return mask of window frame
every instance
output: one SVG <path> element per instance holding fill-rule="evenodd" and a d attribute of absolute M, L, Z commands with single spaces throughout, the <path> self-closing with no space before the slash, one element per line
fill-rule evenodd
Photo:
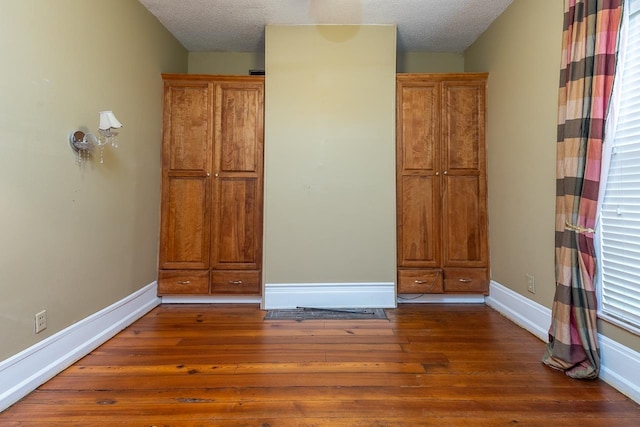
<path fill-rule="evenodd" d="M 607 118 L 600 183 L 601 187 L 598 208 L 598 225 L 595 236 L 595 242 L 597 254 L 597 268 L 596 283 L 598 300 L 597 313 L 599 318 L 640 336 L 640 302 L 636 302 L 631 316 L 624 314 L 625 310 L 616 306 L 616 302 L 621 301 L 623 297 L 617 298 L 612 294 L 625 286 L 609 284 L 604 277 L 612 267 L 605 266 L 605 262 L 614 263 L 613 245 L 607 246 L 603 241 L 608 230 L 602 221 L 607 222 L 606 218 L 611 216 L 612 208 L 607 192 L 609 184 L 618 186 L 614 191 L 620 190 L 620 181 L 623 174 L 612 176 L 616 169 L 611 167 L 612 156 L 618 156 L 624 149 L 616 150 L 617 142 L 624 137 L 615 134 L 622 116 L 629 114 L 628 105 L 621 105 L 621 97 L 630 93 L 639 100 L 630 110 L 640 116 L 640 0 L 626 0 L 623 11 L 623 23 L 620 33 L 620 40 L 618 64 L 609 114 Z M 630 135 L 633 140 L 629 145 L 639 152 L 632 158 L 640 162 L 640 126 Z M 632 93 L 624 84 L 630 84 L 625 81 L 626 73 L 634 73 L 634 69 L 637 81 L 632 82 Z M 640 281 L 637 281 L 631 289 L 635 296 L 636 290 L 640 301 Z M 637 177 L 635 192 L 640 193 L 640 177 Z M 640 258 L 634 268 L 640 276 Z M 633 217 L 640 220 L 640 211 L 633 213 Z M 640 210 L 640 200 L 635 206 Z M 609 183 L 610 176 L 614 184 Z M 630 261 L 625 265 L 634 265 Z M 627 223 L 627 229 L 632 228 Z M 616 214 L 621 215 L 620 210 Z"/>

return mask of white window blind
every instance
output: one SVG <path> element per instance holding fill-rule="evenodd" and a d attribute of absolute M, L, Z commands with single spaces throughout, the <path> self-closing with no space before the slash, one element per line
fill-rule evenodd
<path fill-rule="evenodd" d="M 600 315 L 636 333 L 640 333 L 640 0 L 634 0 L 627 3 L 628 23 L 625 39 L 622 44 L 624 59 L 615 84 L 621 86 L 617 94 L 619 101 L 615 102 L 615 129 L 613 133 L 612 149 L 604 196 L 600 211 Z"/>

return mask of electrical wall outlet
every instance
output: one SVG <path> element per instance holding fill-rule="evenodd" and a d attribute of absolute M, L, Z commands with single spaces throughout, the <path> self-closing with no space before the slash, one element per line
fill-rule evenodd
<path fill-rule="evenodd" d="M 46 310 L 43 310 L 35 315 L 35 332 L 36 334 L 47 328 L 47 323 Z"/>
<path fill-rule="evenodd" d="M 531 293 L 535 294 L 535 278 L 533 275 L 529 274 L 525 274 L 526 279 L 527 283 L 527 291 Z"/>

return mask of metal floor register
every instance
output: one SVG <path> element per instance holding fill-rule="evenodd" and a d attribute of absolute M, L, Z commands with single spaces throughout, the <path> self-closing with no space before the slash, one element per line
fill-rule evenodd
<path fill-rule="evenodd" d="M 370 319 L 379 319 L 388 320 L 384 309 L 380 308 L 369 309 L 353 308 L 323 308 L 299 307 L 295 309 L 281 309 L 269 310 L 263 320 L 294 320 L 298 321 L 307 320 L 347 320 Z"/>

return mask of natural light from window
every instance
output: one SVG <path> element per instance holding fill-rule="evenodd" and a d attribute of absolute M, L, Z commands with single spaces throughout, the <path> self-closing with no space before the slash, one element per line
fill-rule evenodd
<path fill-rule="evenodd" d="M 600 211 L 600 224 L 598 233 L 599 247 L 599 316 L 640 335 L 640 0 L 632 0 L 625 3 L 626 29 L 622 31 L 621 46 L 611 111 L 608 121 L 603 166 L 603 172 L 609 163 L 608 171 L 602 181 L 605 189 Z"/>

